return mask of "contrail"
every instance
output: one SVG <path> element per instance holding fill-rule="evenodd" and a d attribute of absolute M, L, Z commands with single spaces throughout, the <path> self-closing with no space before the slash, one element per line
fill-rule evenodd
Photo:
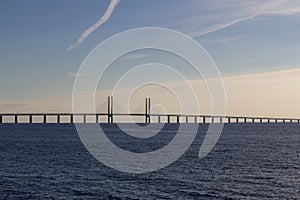
<path fill-rule="evenodd" d="M 97 29 L 109 19 L 113 12 L 116 6 L 119 2 L 119 0 L 111 0 L 111 1 L 107 9 L 102 17 L 93 25 L 84 31 L 80 37 L 78 39 L 76 43 L 70 46 L 67 50 L 68 52 L 72 50 L 82 43 L 89 35 Z"/>

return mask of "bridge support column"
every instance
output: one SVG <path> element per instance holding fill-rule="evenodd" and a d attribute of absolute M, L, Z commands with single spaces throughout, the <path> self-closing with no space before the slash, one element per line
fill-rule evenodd
<path fill-rule="evenodd" d="M 197 123 L 197 117 L 195 115 L 194 119 L 194 123 Z"/>
<path fill-rule="evenodd" d="M 206 121 L 206 117 L 203 117 L 203 122 L 205 125 Z"/>
<path fill-rule="evenodd" d="M 158 123 L 161 123 L 161 118 L 158 114 Z"/>
<path fill-rule="evenodd" d="M 43 115 L 43 123 L 47 123 L 47 116 L 45 115 Z"/>
<path fill-rule="evenodd" d="M 60 115 L 57 115 L 57 123 L 60 123 Z"/>
<path fill-rule="evenodd" d="M 213 116 L 211 119 L 211 123 L 215 123 L 215 118 Z"/>
<path fill-rule="evenodd" d="M 108 111 L 107 115 L 108 119 L 108 123 L 113 123 L 113 97 L 112 96 L 108 96 Z"/>
<path fill-rule="evenodd" d="M 228 118 L 228 122 L 230 125 L 231 121 L 231 118 L 229 116 Z"/>
<path fill-rule="evenodd" d="M 113 119 L 114 115 L 113 117 L 113 96 L 111 96 L 111 108 L 110 112 L 111 116 L 111 122 L 112 124 L 114 120 Z"/>
<path fill-rule="evenodd" d="M 247 118 L 244 118 L 244 123 L 247 123 Z"/>
<path fill-rule="evenodd" d="M 83 123 L 86 123 L 86 115 L 83 115 Z"/>
<path fill-rule="evenodd" d="M 18 123 L 18 115 L 15 115 L 15 123 Z"/>
<path fill-rule="evenodd" d="M 32 118 L 34 117 L 31 115 L 29 115 L 29 123 L 31 124 L 33 122 Z"/>
<path fill-rule="evenodd" d="M 150 113 L 151 107 L 151 100 L 152 99 L 148 98 L 148 123 L 151 123 L 151 115 L 150 117 L 151 111 Z"/>
<path fill-rule="evenodd" d="M 148 121 L 148 98 L 145 98 L 145 123 L 149 122 Z"/>
<path fill-rule="evenodd" d="M 188 122 L 188 116 L 186 116 L 186 120 L 185 120 L 187 124 Z"/>
<path fill-rule="evenodd" d="M 177 123 L 179 123 L 179 116 L 177 116 Z"/>
<path fill-rule="evenodd" d="M 0 117 L 0 124 L 3 123 L 3 119 L 1 114 Z"/>
<path fill-rule="evenodd" d="M 72 123 L 74 123 L 73 116 L 74 115 L 70 115 L 70 123 L 74 124 Z"/>
<path fill-rule="evenodd" d="M 95 121 L 97 121 L 94 123 L 99 123 L 99 117 L 96 113 L 95 117 Z"/>
<path fill-rule="evenodd" d="M 145 98 L 145 123 L 151 123 L 150 118 L 150 108 L 151 106 L 150 103 L 151 105 L 150 98 Z"/>
<path fill-rule="evenodd" d="M 252 119 L 252 123 L 255 123 L 255 119 L 253 117 Z"/>
<path fill-rule="evenodd" d="M 260 123 L 263 123 L 263 119 L 261 117 L 260 119 Z"/>
<path fill-rule="evenodd" d="M 167 115 L 167 122 L 170 123 L 170 115 Z"/>
<path fill-rule="evenodd" d="M 108 108 L 107 112 L 108 111 L 107 115 L 108 121 L 109 124 L 110 122 L 110 104 L 111 106 L 110 101 L 110 96 L 108 96 L 108 106 L 107 110 Z"/>

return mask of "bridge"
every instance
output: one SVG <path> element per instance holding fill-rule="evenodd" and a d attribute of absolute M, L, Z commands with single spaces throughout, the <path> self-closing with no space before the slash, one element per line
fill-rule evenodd
<path fill-rule="evenodd" d="M 237 116 L 222 116 L 200 115 L 178 114 L 150 114 L 150 107 L 151 102 L 150 98 L 145 98 L 145 113 L 113 113 L 113 97 L 109 95 L 108 102 L 107 113 L 0 113 L 0 124 L 9 123 L 76 123 L 114 123 L 114 117 L 135 117 L 144 118 L 144 123 L 200 123 L 204 124 L 209 123 L 272 123 L 300 123 L 300 119 L 290 118 L 257 117 Z M 51 118 L 52 120 L 48 119 Z"/>

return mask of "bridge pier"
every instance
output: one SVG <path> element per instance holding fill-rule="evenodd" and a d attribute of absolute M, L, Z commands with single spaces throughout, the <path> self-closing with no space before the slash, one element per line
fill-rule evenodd
<path fill-rule="evenodd" d="M 74 124 L 72 123 L 74 123 L 73 115 L 70 115 L 70 123 Z"/>
<path fill-rule="evenodd" d="M 4 123 L 3 122 L 3 119 L 1 114 L 0 116 L 0 124 Z"/>
<path fill-rule="evenodd" d="M 161 123 L 161 118 L 158 114 L 158 123 Z"/>
<path fill-rule="evenodd" d="M 255 123 L 255 118 L 252 118 L 252 123 Z"/>
<path fill-rule="evenodd" d="M 60 123 L 60 115 L 57 115 L 57 123 Z"/>
<path fill-rule="evenodd" d="M 211 117 L 211 123 L 215 123 L 215 118 L 213 117 Z"/>
<path fill-rule="evenodd" d="M 247 118 L 244 118 L 244 123 L 247 123 Z"/>
<path fill-rule="evenodd" d="M 43 123 L 47 123 L 47 115 L 43 115 Z"/>
<path fill-rule="evenodd" d="M 15 123 L 18 123 L 18 115 L 14 115 L 15 119 Z"/>
<path fill-rule="evenodd" d="M 177 123 L 179 123 L 179 116 L 177 116 Z"/>
<path fill-rule="evenodd" d="M 206 117 L 203 116 L 203 122 L 205 125 L 206 121 Z"/>
<path fill-rule="evenodd" d="M 33 122 L 32 118 L 34 117 L 31 115 L 29 115 L 29 123 L 31 124 Z"/>
<path fill-rule="evenodd" d="M 197 116 L 194 117 L 194 122 L 197 123 Z"/>

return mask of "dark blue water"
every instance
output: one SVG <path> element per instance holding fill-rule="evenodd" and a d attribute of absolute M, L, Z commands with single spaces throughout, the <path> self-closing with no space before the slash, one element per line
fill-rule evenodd
<path fill-rule="evenodd" d="M 158 171 L 144 174 L 130 174 L 120 172 L 105 166 L 92 157 L 84 147 L 79 139 L 74 126 L 70 124 L 0 124 L 0 199 L 27 199 L 38 199 L 42 198 L 59 199 L 72 199 L 76 198 L 89 199 L 104 199 L 108 198 L 123 199 L 235 199 L 300 199 L 300 124 L 235 124 L 225 125 L 221 138 L 211 153 L 201 161 L 198 157 L 198 152 L 207 126 L 201 125 L 195 140 L 188 151 L 176 162 L 165 168 Z M 167 130 L 153 138 L 142 141 L 134 140 L 121 133 L 112 125 L 106 125 L 107 135 L 119 146 L 128 150 L 145 152 L 156 149 L 161 145 L 165 145 L 173 138 L 176 128 L 176 124 L 165 128 Z"/>

